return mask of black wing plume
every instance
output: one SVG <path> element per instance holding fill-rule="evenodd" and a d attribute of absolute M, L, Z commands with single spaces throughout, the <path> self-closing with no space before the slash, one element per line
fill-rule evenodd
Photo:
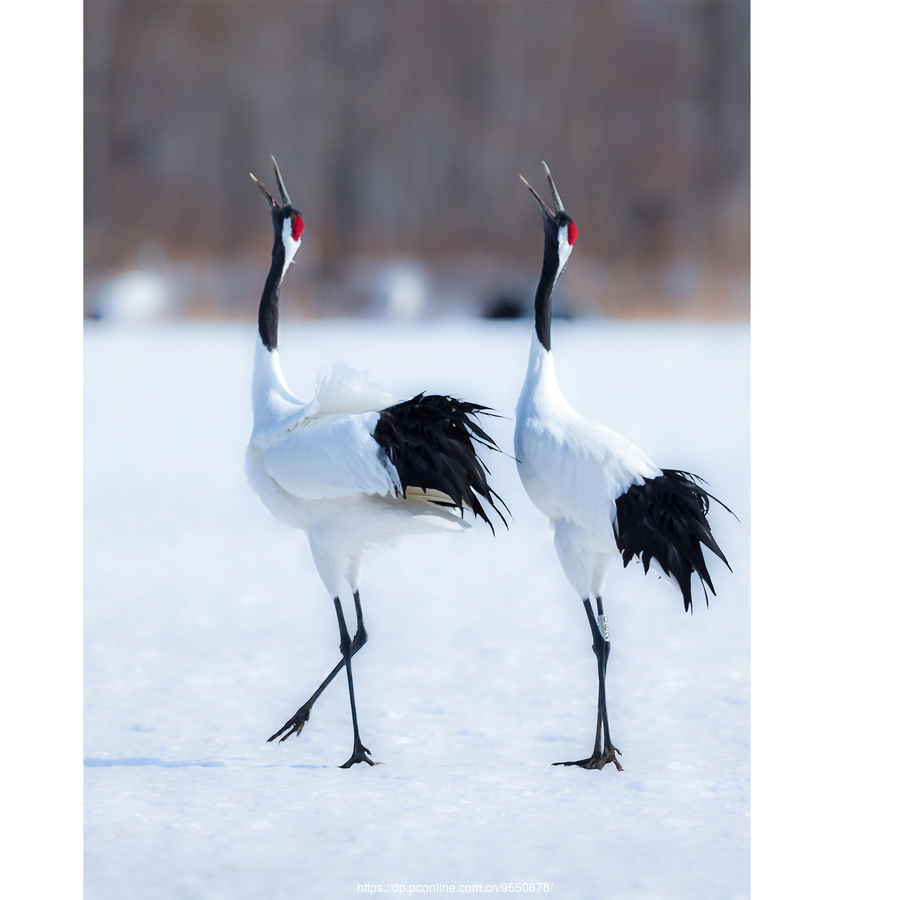
<path fill-rule="evenodd" d="M 663 469 L 663 475 L 634 486 L 616 499 L 615 538 L 625 566 L 635 556 L 641 560 L 646 574 L 654 557 L 665 573 L 675 578 L 683 595 L 685 612 L 692 608 L 691 576 L 694 571 L 698 572 L 708 605 L 707 585 L 715 596 L 715 592 L 703 555 L 703 544 L 731 568 L 711 532 L 707 517 L 710 498 L 732 512 L 699 484 L 702 479 L 684 471 Z"/>
<path fill-rule="evenodd" d="M 467 507 L 494 529 L 477 495 L 487 501 L 507 526 L 506 520 L 496 504 L 495 499 L 508 511 L 505 503 L 488 484 L 488 471 L 477 455 L 475 442 L 494 450 L 500 449 L 472 416 L 480 414 L 492 415 L 489 408 L 447 396 L 419 394 L 411 399 L 382 410 L 373 435 L 397 470 L 404 493 L 411 487 L 437 491 L 451 498 L 451 503 L 440 504 L 459 508 L 461 515 Z"/>

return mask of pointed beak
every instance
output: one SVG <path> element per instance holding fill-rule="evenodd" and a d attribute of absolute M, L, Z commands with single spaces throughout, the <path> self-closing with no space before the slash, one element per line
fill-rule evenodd
<path fill-rule="evenodd" d="M 543 166 L 547 175 L 557 210 L 557 215 L 560 213 L 565 211 L 563 204 L 549 168 L 546 162 L 542 161 Z"/>
<path fill-rule="evenodd" d="M 524 177 L 520 174 L 520 178 L 538 202 L 544 214 L 551 219 L 555 219 L 555 215 L 549 208 L 537 192 Z"/>
<path fill-rule="evenodd" d="M 559 214 L 565 211 L 565 210 L 549 168 L 545 162 L 543 162 L 544 169 L 548 177 L 556 208 L 556 212 L 550 209 L 537 192 L 524 177 L 520 175 L 520 178 L 538 202 L 544 213 L 552 220 L 556 221 Z"/>
<path fill-rule="evenodd" d="M 284 206 L 291 206 L 291 201 L 284 184 L 281 174 L 274 156 L 273 154 L 271 157 L 273 164 L 278 186 Z"/>
<path fill-rule="evenodd" d="M 279 208 L 277 203 L 260 182 L 253 173 L 249 173 L 251 178 L 266 198 L 270 208 L 273 211 Z"/>
<path fill-rule="evenodd" d="M 291 201 L 284 184 L 281 174 L 273 154 L 271 157 L 273 164 L 276 178 L 282 201 L 281 206 L 269 193 L 253 173 L 249 173 L 251 178 L 266 198 L 271 210 L 275 210 L 291 205 Z"/>

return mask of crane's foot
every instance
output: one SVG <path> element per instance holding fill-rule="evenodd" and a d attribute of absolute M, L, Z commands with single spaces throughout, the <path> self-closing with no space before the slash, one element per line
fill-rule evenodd
<path fill-rule="evenodd" d="M 277 732 L 267 739 L 267 742 L 271 742 L 280 736 L 286 731 L 280 741 L 283 741 L 293 734 L 299 734 L 302 730 L 309 718 L 311 706 L 304 704 L 291 719 L 288 720 Z"/>
<path fill-rule="evenodd" d="M 623 768 L 616 757 L 617 752 L 621 756 L 621 751 L 611 745 L 610 747 L 602 753 L 595 753 L 589 758 L 576 761 L 571 761 L 554 763 L 553 765 L 571 766 L 576 765 L 588 769 L 602 769 L 607 763 L 613 763 L 618 771 L 623 771 Z"/>
<path fill-rule="evenodd" d="M 355 747 L 350 759 L 339 767 L 344 768 L 349 768 L 354 764 L 364 762 L 371 766 L 382 764 L 374 761 L 369 757 L 370 751 L 362 745 L 359 744 Z"/>

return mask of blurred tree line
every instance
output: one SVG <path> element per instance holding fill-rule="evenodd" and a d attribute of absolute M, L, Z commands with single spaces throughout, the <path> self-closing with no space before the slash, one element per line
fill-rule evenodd
<path fill-rule="evenodd" d="M 614 271 L 677 271 L 684 264 L 734 282 L 749 277 L 749 3 L 742 0 L 497 0 L 493 2 L 217 0 L 86 0 L 84 7 L 84 189 L 86 274 L 108 270 L 130 261 L 147 240 L 162 246 L 169 258 L 229 257 L 270 244 L 265 209 L 247 171 L 273 185 L 269 153 L 275 153 L 294 202 L 306 218 L 308 264 L 327 276 L 358 255 L 413 255 L 428 260 L 455 254 L 494 254 L 534 270 L 543 240 L 534 202 L 517 178 L 521 172 L 542 193 L 546 187 L 540 163 L 546 159 L 579 230 L 579 254 Z"/>

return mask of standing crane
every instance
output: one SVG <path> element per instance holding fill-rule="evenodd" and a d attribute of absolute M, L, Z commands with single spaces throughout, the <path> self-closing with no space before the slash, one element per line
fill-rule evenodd
<path fill-rule="evenodd" d="M 543 265 L 535 296 L 535 321 L 526 376 L 516 409 L 515 450 L 520 478 L 531 500 L 552 522 L 556 552 L 568 580 L 582 600 L 590 626 L 598 670 L 599 691 L 596 736 L 592 755 L 583 759 L 553 764 L 601 770 L 608 762 L 622 770 L 609 734 L 605 680 L 610 647 L 608 621 L 603 609 L 602 598 L 611 562 L 620 557 L 626 566 L 634 556 L 640 559 L 646 573 L 652 564 L 683 596 L 685 612 L 692 608 L 691 575 L 696 571 L 706 596 L 706 585 L 715 594 L 702 551 L 703 544 L 728 565 L 711 532 L 707 517 L 711 497 L 694 475 L 678 470 L 658 468 L 638 447 L 609 429 L 580 415 L 567 403 L 557 383 L 551 340 L 552 292 L 577 240 L 577 227 L 564 208 L 548 165 L 544 163 L 556 209 L 552 211 L 530 184 L 520 176 L 541 207 L 544 231 Z M 590 602 L 596 600 L 596 617 Z"/>
<path fill-rule="evenodd" d="M 244 466 L 252 488 L 276 518 L 306 532 L 316 568 L 335 605 L 340 636 L 340 660 L 318 688 L 269 741 L 301 733 L 316 700 L 342 668 L 346 669 L 353 729 L 353 752 L 342 769 L 361 762 L 375 765 L 359 734 L 351 659 L 367 640 L 358 588 L 365 551 L 407 533 L 458 532 L 471 526 L 462 519 L 466 509 L 492 526 L 479 496 L 505 520 L 494 501 L 503 502 L 490 486 L 475 445 L 498 449 L 474 417 L 488 411 L 487 407 L 446 396 L 421 394 L 399 403 L 365 375 L 339 363 L 319 384 L 313 401 L 305 404 L 291 392 L 282 373 L 277 346 L 280 286 L 300 245 L 304 226 L 302 215 L 293 207 L 277 164 L 272 156 L 281 204 L 250 174 L 269 204 L 274 232 L 272 261 L 260 302 L 252 384 L 253 428 Z M 356 612 L 356 633 L 351 640 L 339 596 L 342 583 L 350 584 Z"/>

